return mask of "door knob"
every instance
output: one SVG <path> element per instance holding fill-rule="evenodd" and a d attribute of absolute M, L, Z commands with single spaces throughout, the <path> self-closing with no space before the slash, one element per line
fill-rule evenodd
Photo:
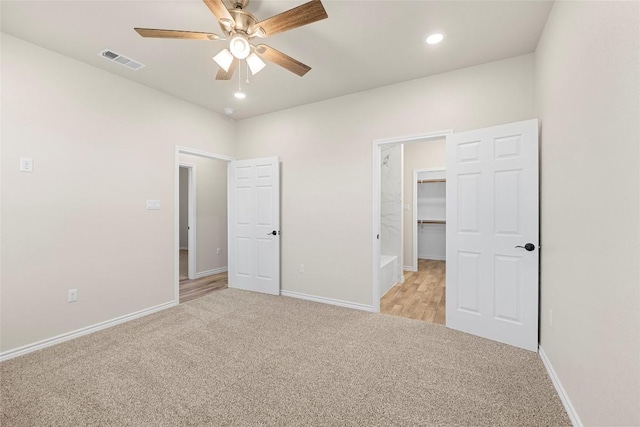
<path fill-rule="evenodd" d="M 274 231 L 267 233 L 267 235 L 275 235 L 273 236 L 277 235 L 277 231 L 276 230 L 272 230 Z"/>
<path fill-rule="evenodd" d="M 527 243 L 523 246 L 515 246 L 515 248 L 523 248 L 528 251 L 532 251 L 535 250 L 535 245 L 531 243 Z"/>

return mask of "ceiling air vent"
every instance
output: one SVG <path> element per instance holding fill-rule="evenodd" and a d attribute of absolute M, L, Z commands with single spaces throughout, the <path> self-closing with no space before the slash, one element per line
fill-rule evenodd
<path fill-rule="evenodd" d="M 105 49 L 98 53 L 98 55 L 104 58 L 117 63 L 133 70 L 136 71 L 144 67 L 145 65 L 131 59 L 112 50 L 108 49 Z"/>

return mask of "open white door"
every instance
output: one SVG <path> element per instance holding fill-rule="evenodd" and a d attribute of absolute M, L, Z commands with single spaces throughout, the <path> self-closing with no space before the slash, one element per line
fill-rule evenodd
<path fill-rule="evenodd" d="M 446 234 L 446 325 L 451 328 L 529 350 L 538 351 L 538 266 L 539 258 L 538 241 L 539 237 L 538 178 L 538 119 L 453 134 L 447 137 Z"/>
<path fill-rule="evenodd" d="M 231 161 L 228 167 L 228 281 L 230 288 L 242 289 L 277 295 L 280 295 L 280 247 L 279 184 L 279 161 L 277 157 Z"/>

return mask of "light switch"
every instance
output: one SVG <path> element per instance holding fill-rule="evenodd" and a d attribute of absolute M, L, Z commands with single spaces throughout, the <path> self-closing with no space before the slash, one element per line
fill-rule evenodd
<path fill-rule="evenodd" d="M 24 158 L 20 158 L 20 166 L 19 170 L 22 172 L 33 172 L 33 159 L 31 158 L 26 158 L 22 157 Z"/>
<path fill-rule="evenodd" d="M 160 201 L 158 200 L 146 200 L 146 209 L 149 210 L 160 210 Z"/>

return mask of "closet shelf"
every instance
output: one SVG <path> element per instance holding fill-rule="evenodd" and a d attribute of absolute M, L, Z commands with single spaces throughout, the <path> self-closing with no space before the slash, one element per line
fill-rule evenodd
<path fill-rule="evenodd" d="M 446 221 L 444 220 L 417 220 L 417 223 L 420 224 L 446 224 Z"/>
<path fill-rule="evenodd" d="M 446 182 L 446 179 L 442 178 L 440 179 L 432 179 L 418 180 L 417 182 L 418 184 L 429 183 L 435 183 Z"/>

